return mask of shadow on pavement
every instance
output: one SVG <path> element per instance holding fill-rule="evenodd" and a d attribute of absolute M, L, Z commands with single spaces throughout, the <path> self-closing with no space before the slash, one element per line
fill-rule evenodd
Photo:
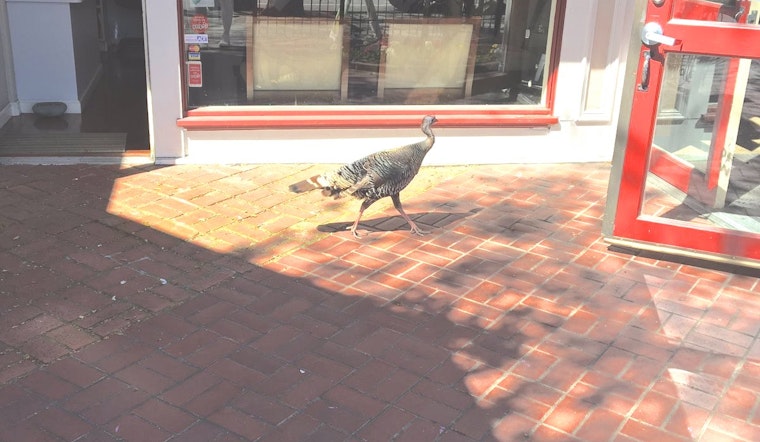
<path fill-rule="evenodd" d="M 717 327 L 699 320 L 711 313 L 737 316 L 736 310 L 720 312 L 704 299 L 685 299 L 680 290 L 698 286 L 676 269 L 621 257 L 606 250 L 565 212 L 549 213 L 553 200 L 505 205 L 526 187 L 493 181 L 490 169 L 484 172 L 491 188 L 502 186 L 502 202 L 443 213 L 435 232 L 423 239 L 391 231 L 360 242 L 345 233 L 322 234 L 315 240 L 312 228 L 295 231 L 277 227 L 303 212 L 262 169 L 251 167 L 149 167 L 125 169 L 99 166 L 35 167 L 3 167 L 0 177 L 0 311 L 0 440 L 274 440 L 604 440 L 618 433 L 625 440 L 663 440 L 663 436 L 693 440 L 710 433 L 709 420 L 725 426 L 734 422 L 713 416 L 733 382 L 751 392 L 742 365 L 758 367 L 751 332 L 723 330 L 722 341 L 709 336 Z M 420 219 L 439 215 L 435 191 L 431 191 Z M 751 441 L 753 425 L 728 429 Z M 340 226 L 315 214 L 309 226 Z M 592 209 L 604 195 L 599 189 L 591 201 L 580 205 Z M 392 217 L 371 219 L 369 226 L 391 223 Z M 295 173 L 283 165 L 269 175 Z M 615 269 L 596 265 L 605 260 L 619 264 Z M 268 238 L 254 239 L 264 229 Z"/>

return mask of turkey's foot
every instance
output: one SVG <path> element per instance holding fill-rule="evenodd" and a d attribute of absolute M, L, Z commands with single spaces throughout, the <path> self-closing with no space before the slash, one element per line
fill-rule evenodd
<path fill-rule="evenodd" d="M 354 238 L 359 239 L 360 239 L 367 235 L 362 235 L 357 232 L 357 225 L 355 225 L 345 228 L 350 231 Z"/>
<path fill-rule="evenodd" d="M 411 222 L 409 223 L 411 228 L 410 232 L 418 236 L 423 236 L 426 234 L 430 233 L 430 231 L 424 230 L 419 228 L 415 223 Z"/>

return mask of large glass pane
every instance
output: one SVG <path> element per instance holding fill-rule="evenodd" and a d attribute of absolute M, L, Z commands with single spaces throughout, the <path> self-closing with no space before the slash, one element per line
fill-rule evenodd
<path fill-rule="evenodd" d="M 681 54 L 669 54 L 666 59 L 663 85 L 650 161 L 642 214 L 693 223 L 727 228 L 741 231 L 760 233 L 760 62 L 752 60 Z"/>
<path fill-rule="evenodd" d="M 448 104 L 545 106 L 554 17 L 557 0 L 185 0 L 183 13 L 189 107 L 241 104 L 263 105 L 358 104 L 428 105 Z"/>

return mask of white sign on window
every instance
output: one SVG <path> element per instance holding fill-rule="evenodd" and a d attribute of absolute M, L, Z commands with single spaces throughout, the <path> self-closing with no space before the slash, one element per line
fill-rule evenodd
<path fill-rule="evenodd" d="M 207 34 L 185 34 L 185 43 L 188 44 L 208 44 L 209 40 Z"/>

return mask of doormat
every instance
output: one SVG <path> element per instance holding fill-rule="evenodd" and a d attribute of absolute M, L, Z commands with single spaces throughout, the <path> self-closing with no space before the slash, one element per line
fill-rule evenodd
<path fill-rule="evenodd" d="M 127 133 L 58 133 L 48 134 L 0 135 L 0 156 L 9 156 L 46 155 L 52 156 L 69 155 L 96 154 L 121 153 L 125 152 L 126 139 Z"/>

